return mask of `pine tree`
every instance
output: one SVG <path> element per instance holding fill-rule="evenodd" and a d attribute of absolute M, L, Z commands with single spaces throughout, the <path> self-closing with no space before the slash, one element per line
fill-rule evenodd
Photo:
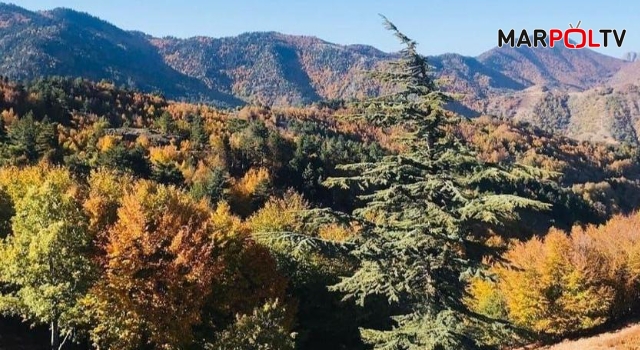
<path fill-rule="evenodd" d="M 434 85 L 426 59 L 417 53 L 415 42 L 407 37 L 385 18 L 386 28 L 391 30 L 404 46 L 398 61 L 390 63 L 389 70 L 374 73 L 374 77 L 390 88 L 390 93 L 363 101 L 357 108 L 361 113 L 351 118 L 379 127 L 403 130 L 397 141 L 402 151 L 374 163 L 358 163 L 341 166 L 348 176 L 326 180 L 325 185 L 365 191 L 361 198 L 364 206 L 354 211 L 353 215 L 370 223 L 369 229 L 365 229 L 353 253 L 360 263 L 353 276 L 345 278 L 330 289 L 344 293 L 345 297 L 363 305 L 373 296 L 384 296 L 402 312 L 393 319 L 394 327 L 390 330 L 362 329 L 362 338 L 377 349 L 463 349 L 480 347 L 483 331 L 495 326 L 469 312 L 462 301 L 466 283 L 464 277 L 478 265 L 467 252 L 473 243 L 479 241 L 478 233 L 484 227 L 495 226 L 518 218 L 519 209 L 548 209 L 546 204 L 509 194 L 497 194 L 501 182 L 515 182 L 528 175 L 524 168 L 503 169 L 483 164 L 455 132 L 456 125 L 461 122 L 460 117 L 443 109 L 449 98 Z"/>
<path fill-rule="evenodd" d="M 56 127 L 54 123 L 51 123 L 50 119 L 46 115 L 41 122 L 37 124 L 36 146 L 36 150 L 40 156 L 44 156 L 46 158 L 50 160 L 56 160 L 56 154 L 59 149 L 56 136 Z"/>
<path fill-rule="evenodd" d="M 30 111 L 23 117 L 13 122 L 8 129 L 7 135 L 11 144 L 10 149 L 15 158 L 24 157 L 27 162 L 33 162 L 37 160 L 41 157 L 50 153 L 50 157 L 54 155 L 57 145 L 56 132 L 55 125 L 46 117 L 38 123 L 35 119 L 33 112 Z"/>
<path fill-rule="evenodd" d="M 227 194 L 230 183 L 229 175 L 225 169 L 221 167 L 214 167 L 209 170 L 204 178 L 196 181 L 192 185 L 189 192 L 195 199 L 199 200 L 204 199 L 210 203 L 208 204 L 215 205 L 220 201 L 224 200 Z"/>
<path fill-rule="evenodd" d="M 175 122 L 172 116 L 169 112 L 166 111 L 161 114 L 159 118 L 156 119 L 155 123 L 160 132 L 164 134 L 171 134 L 175 132 L 177 127 L 176 126 Z"/>
<path fill-rule="evenodd" d="M 8 136 L 11 143 L 11 149 L 13 154 L 18 157 L 23 156 L 29 161 L 35 161 L 38 157 L 38 147 L 37 143 L 38 131 L 38 126 L 34 119 L 33 111 L 32 113 L 31 111 L 23 117 L 13 122 L 8 130 Z"/>
<path fill-rule="evenodd" d="M 196 145 L 200 147 L 207 143 L 208 136 L 205 128 L 203 118 L 199 115 L 195 115 L 192 119 L 190 127 L 190 140 Z"/>

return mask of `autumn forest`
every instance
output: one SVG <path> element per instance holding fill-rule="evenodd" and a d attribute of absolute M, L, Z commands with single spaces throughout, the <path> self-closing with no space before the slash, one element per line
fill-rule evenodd
<path fill-rule="evenodd" d="M 386 26 L 402 45 L 401 53 L 366 76 L 385 92 L 348 101 L 323 101 L 299 107 L 273 106 L 257 103 L 229 109 L 165 98 L 162 93 L 149 93 L 103 81 L 51 76 L 25 81 L 1 77 L 0 92 L 0 349 L 15 349 L 221 350 L 420 349 L 512 349 L 529 344 L 545 344 L 607 327 L 636 317 L 640 306 L 640 166 L 640 152 L 636 144 L 579 141 L 527 123 L 489 116 L 468 119 L 448 109 L 453 98 L 434 80 L 428 60 L 417 53 L 416 43 L 387 21 Z"/>

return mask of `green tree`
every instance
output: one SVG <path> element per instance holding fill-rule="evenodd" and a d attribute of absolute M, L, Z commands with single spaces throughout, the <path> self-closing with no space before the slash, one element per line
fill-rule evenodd
<path fill-rule="evenodd" d="M 142 177 L 148 177 L 151 172 L 151 168 L 150 163 L 145 154 L 145 149 L 138 145 L 130 149 L 121 143 L 120 143 L 99 154 L 97 158 L 97 165 L 100 166 L 129 173 Z"/>
<path fill-rule="evenodd" d="M 204 122 L 200 114 L 192 117 L 190 125 L 190 139 L 195 145 L 200 146 L 207 145 L 208 135 L 205 129 Z"/>
<path fill-rule="evenodd" d="M 91 239 L 88 233 L 86 219 L 76 201 L 61 188 L 50 182 L 45 182 L 42 186 L 30 188 L 24 198 L 17 202 L 12 228 L 13 233 L 0 242 L 0 285 L 5 293 L 0 296 L 0 309 L 2 313 L 21 317 L 32 322 L 49 324 L 51 332 L 51 348 L 57 350 L 62 347 L 64 341 L 60 342 L 59 337 L 63 333 L 65 341 L 70 336 L 79 319 L 78 302 L 89 287 L 92 279 L 92 263 L 87 255 L 91 244 Z"/>
<path fill-rule="evenodd" d="M 29 112 L 23 117 L 13 122 L 8 129 L 8 136 L 12 145 L 11 149 L 12 153 L 18 156 L 24 156 L 27 160 L 32 161 L 38 159 L 37 144 L 37 125 L 34 119 L 33 113 Z"/>
<path fill-rule="evenodd" d="M 275 301 L 273 302 L 267 302 L 264 306 L 254 309 L 253 313 L 248 315 L 237 316 L 236 322 L 227 329 L 219 334 L 216 342 L 205 346 L 206 350 L 294 350 L 294 340 L 292 335 L 285 326 L 286 320 L 286 313 L 284 308 Z"/>
<path fill-rule="evenodd" d="M 229 174 L 223 167 L 213 167 L 212 169 L 208 170 L 203 179 L 199 179 L 193 183 L 189 191 L 190 195 L 197 200 L 206 199 L 211 205 L 215 205 L 219 202 L 226 199 L 226 197 L 230 184 Z"/>
<path fill-rule="evenodd" d="M 8 129 L 7 135 L 11 144 L 10 149 L 13 156 L 18 158 L 22 157 L 28 162 L 33 162 L 49 152 L 55 153 L 57 145 L 55 126 L 46 117 L 40 122 L 36 121 L 32 112 L 29 112 L 23 117 L 13 122 Z"/>
<path fill-rule="evenodd" d="M 5 238 L 11 231 L 11 220 L 15 213 L 12 201 L 10 196 L 4 188 L 0 188 L 0 239 Z"/>
<path fill-rule="evenodd" d="M 7 138 L 7 132 L 5 123 L 4 118 L 0 117 L 0 142 L 5 142 Z"/>
<path fill-rule="evenodd" d="M 184 182 L 184 177 L 181 171 L 177 167 L 174 163 L 159 163 L 153 165 L 151 171 L 151 179 L 159 183 L 169 185 L 181 186 Z"/>
<path fill-rule="evenodd" d="M 59 147 L 56 137 L 56 130 L 55 123 L 54 125 L 46 115 L 41 122 L 37 124 L 36 145 L 36 150 L 39 156 L 44 156 L 50 160 L 55 160 Z"/>
<path fill-rule="evenodd" d="M 523 168 L 509 170 L 483 164 L 455 132 L 455 128 L 461 121 L 460 117 L 445 110 L 444 105 L 449 100 L 434 84 L 425 58 L 416 52 L 416 43 L 403 34 L 385 18 L 386 28 L 391 30 L 404 46 L 398 61 L 390 63 L 387 70 L 375 73 L 374 77 L 391 88 L 391 93 L 363 101 L 357 108 L 361 112 L 351 118 L 380 127 L 400 129 L 396 139 L 402 151 L 374 163 L 355 163 L 339 167 L 348 175 L 327 180 L 326 185 L 352 189 L 363 189 L 366 193 L 360 197 L 365 206 L 354 210 L 354 215 L 368 222 L 353 253 L 360 263 L 354 274 L 330 288 L 363 305 L 374 296 L 383 296 L 400 311 L 393 318 L 394 326 L 389 330 L 366 329 L 362 331 L 363 339 L 378 349 L 467 349 L 481 347 L 484 333 L 494 325 L 469 312 L 462 301 L 466 282 L 464 276 L 478 266 L 468 251 L 481 240 L 478 234 L 484 228 L 517 219 L 521 208 L 546 209 L 546 204 L 509 194 L 496 194 L 502 181 L 513 182 L 528 176 Z"/>
<path fill-rule="evenodd" d="M 164 134 L 171 134 L 175 132 L 177 128 L 177 127 L 174 120 L 172 116 L 169 112 L 165 111 L 157 118 L 155 122 L 156 126 L 159 130 L 161 132 Z"/>

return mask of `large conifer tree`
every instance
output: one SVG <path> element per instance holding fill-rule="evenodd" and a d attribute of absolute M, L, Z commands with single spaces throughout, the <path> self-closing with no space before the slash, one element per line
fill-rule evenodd
<path fill-rule="evenodd" d="M 416 52 L 416 43 L 403 34 L 385 18 L 386 28 L 391 30 L 404 46 L 397 61 L 390 63 L 389 69 L 373 74 L 392 92 L 365 101 L 356 109 L 362 113 L 351 117 L 379 127 L 403 130 L 397 142 L 401 151 L 376 163 L 360 163 L 341 166 L 348 176 L 326 180 L 326 185 L 364 191 L 362 207 L 354 211 L 353 215 L 372 224 L 364 232 L 353 253 L 360 263 L 353 275 L 344 279 L 331 289 L 344 293 L 346 299 L 352 299 L 363 305 L 373 296 L 383 296 L 403 311 L 393 319 L 394 327 L 389 330 L 362 329 L 363 339 L 378 349 L 456 349 L 475 348 L 482 345 L 480 331 L 495 326 L 468 311 L 462 302 L 465 288 L 465 275 L 477 266 L 469 253 L 470 245 L 481 240 L 478 235 L 483 229 L 517 219 L 519 210 L 549 208 L 545 204 L 510 194 L 499 194 L 500 182 L 515 183 L 529 176 L 525 168 L 504 169 L 482 163 L 455 132 L 460 117 L 443 109 L 448 99 L 434 84 L 426 59 Z"/>

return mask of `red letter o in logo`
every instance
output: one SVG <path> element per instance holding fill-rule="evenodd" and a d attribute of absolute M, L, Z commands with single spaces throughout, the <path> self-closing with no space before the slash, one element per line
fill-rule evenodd
<path fill-rule="evenodd" d="M 585 30 L 578 28 L 573 28 L 565 30 L 564 37 L 564 43 L 567 48 L 574 49 L 578 49 L 583 48 L 586 46 L 587 40 L 587 35 Z M 575 45 L 571 44 L 569 40 L 569 35 L 573 33 L 576 33 L 581 35 L 582 39 L 580 43 Z"/>

